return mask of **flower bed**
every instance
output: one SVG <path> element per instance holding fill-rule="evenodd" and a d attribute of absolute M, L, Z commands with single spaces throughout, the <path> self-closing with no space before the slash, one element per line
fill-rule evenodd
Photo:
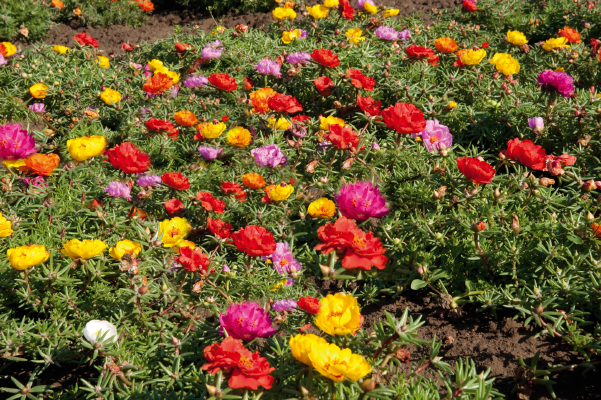
<path fill-rule="evenodd" d="M 274 23 L 264 30 L 216 27 L 211 33 L 177 31 L 172 39 L 136 47 L 123 43 L 124 57 L 106 58 L 93 37 L 82 32 L 74 36 L 75 48 L 42 45 L 22 54 L 9 42 L 2 43 L 0 113 L 5 120 L 0 132 L 2 198 L 0 282 L 3 371 L 22 361 L 37 363 L 28 388 L 4 387 L 17 398 L 30 392 L 114 398 L 182 397 L 215 398 L 442 398 L 487 399 L 501 396 L 488 372 L 477 370 L 472 360 L 458 360 L 452 368 L 440 355 L 441 339 L 423 340 L 417 332 L 423 324 L 419 316 L 387 314 L 366 331 L 361 307 L 414 290 L 435 298 L 440 318 L 461 319 L 466 306 L 493 315 L 508 309 L 539 334 L 556 338 L 580 354 L 584 370 L 594 366 L 599 342 L 598 199 L 598 109 L 599 9 L 592 3 L 555 2 L 545 5 L 465 1 L 461 10 L 436 14 L 430 26 L 415 18 L 396 18 L 398 10 L 377 7 L 370 1 L 330 0 L 304 9 L 288 1 L 273 10 Z M 96 372 L 60 391 L 33 381 L 53 364 L 92 365 Z M 525 397 L 536 387 L 553 389 L 548 376 L 569 366 L 537 370 L 538 355 L 516 372 L 516 389 Z M 314 284 L 316 278 L 340 282 L 339 290 L 324 296 Z"/>

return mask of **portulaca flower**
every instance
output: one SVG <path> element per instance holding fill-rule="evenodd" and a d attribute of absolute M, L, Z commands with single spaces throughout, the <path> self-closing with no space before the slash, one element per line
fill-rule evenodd
<path fill-rule="evenodd" d="M 108 341 L 111 337 L 113 342 L 117 342 L 118 336 L 116 326 L 111 323 L 107 321 L 101 320 L 90 320 L 86 325 L 83 330 L 83 334 L 86 339 L 93 345 L 97 343 L 99 338 L 105 334 L 104 341 Z"/>

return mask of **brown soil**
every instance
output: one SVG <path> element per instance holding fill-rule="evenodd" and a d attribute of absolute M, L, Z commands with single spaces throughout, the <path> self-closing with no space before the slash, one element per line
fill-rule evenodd
<path fill-rule="evenodd" d="M 209 31 L 216 25 L 216 21 L 206 15 L 198 14 L 187 11 L 172 13 L 162 11 L 152 15 L 147 22 L 135 29 L 129 26 L 117 25 L 97 27 L 80 27 L 74 19 L 70 25 L 64 24 L 58 26 L 50 31 L 45 43 L 52 45 L 61 45 L 71 47 L 75 44 L 72 36 L 80 32 L 86 32 L 99 42 L 99 48 L 110 54 L 122 54 L 121 45 L 124 41 L 133 45 L 169 37 L 174 31 L 172 26 L 177 25 L 182 27 L 198 25 L 203 31 Z M 449 9 L 461 4 L 461 0 L 384 0 L 376 3 L 400 9 L 400 14 L 406 16 L 416 13 L 426 16 L 432 8 L 439 9 Z M 252 28 L 258 28 L 267 25 L 273 21 L 271 12 L 242 15 L 228 14 L 217 19 L 218 24 L 232 29 L 239 24 L 245 24 Z M 306 3 L 311 4 L 318 2 L 313 0 Z"/>
<path fill-rule="evenodd" d="M 518 357 L 522 356 L 528 365 L 533 355 L 540 350 L 539 369 L 554 365 L 565 365 L 584 363 L 584 358 L 567 345 L 562 339 L 545 336 L 537 339 L 533 338 L 540 330 L 533 326 L 523 327 L 523 319 L 513 320 L 515 313 L 503 310 L 497 313 L 498 319 L 487 313 L 478 313 L 473 309 L 465 306 L 461 317 L 454 320 L 443 314 L 426 293 L 407 291 L 394 300 L 383 296 L 378 303 L 368 305 L 361 308 L 364 319 L 364 328 L 370 330 L 375 322 L 385 320 L 385 311 L 399 318 L 407 307 L 414 318 L 422 314 L 422 320 L 426 322 L 418 331 L 420 339 L 431 340 L 435 334 L 438 341 L 442 340 L 444 344 L 439 355 L 453 367 L 458 358 L 473 359 L 479 372 L 491 368 L 490 377 L 496 378 L 494 386 L 505 395 L 507 399 L 517 399 L 516 395 L 511 394 L 515 384 L 514 372 L 518 364 Z M 572 371 L 562 371 L 550 377 L 557 382 L 554 389 L 559 400 L 601 399 L 601 371 L 590 371 L 586 376 L 582 376 L 583 368 Z M 316 283 L 323 295 L 341 291 L 341 285 L 330 281 L 318 281 Z M 552 400 L 544 386 L 535 386 L 535 391 L 530 400 Z M 429 350 L 423 351 L 411 347 L 412 359 L 418 360 L 424 355 L 428 356 Z M 434 378 L 433 374 L 426 374 L 430 378 Z"/>

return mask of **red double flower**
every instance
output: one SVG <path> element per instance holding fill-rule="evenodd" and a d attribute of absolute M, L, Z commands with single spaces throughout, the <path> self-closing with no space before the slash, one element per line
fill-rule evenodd
<path fill-rule="evenodd" d="M 341 14 L 341 16 L 351 21 L 354 20 L 354 10 L 352 6 L 351 5 L 349 0 L 340 0 L 339 3 L 338 9 Z"/>
<path fill-rule="evenodd" d="M 359 140 L 357 132 L 352 129 L 348 127 L 342 127 L 337 124 L 330 124 L 328 133 L 324 135 L 324 139 L 328 140 L 330 142 L 336 147 L 343 150 L 347 149 L 352 148 L 356 150 Z"/>
<path fill-rule="evenodd" d="M 438 65 L 439 58 L 430 47 L 424 47 L 416 45 L 411 45 L 406 48 L 405 52 L 408 57 L 412 59 L 423 60 L 427 60 L 429 64 Z"/>
<path fill-rule="evenodd" d="M 375 100 L 370 97 L 363 97 L 357 94 L 357 104 L 363 112 L 373 116 L 379 116 L 382 112 L 381 108 L 382 104 L 380 101 Z"/>
<path fill-rule="evenodd" d="M 83 46 L 88 45 L 97 48 L 99 47 L 98 44 L 97 40 L 93 38 L 89 35 L 84 32 L 81 32 L 74 36 L 75 41 L 76 41 L 81 45 Z"/>
<path fill-rule="evenodd" d="M 232 235 L 232 225 L 223 221 L 220 219 L 216 219 L 214 220 L 207 216 L 207 225 L 212 234 L 219 237 L 223 239 L 230 239 Z"/>
<path fill-rule="evenodd" d="M 545 149 L 541 146 L 535 144 L 529 140 L 521 141 L 517 138 L 514 139 L 509 141 L 507 145 L 507 149 L 501 152 L 502 155 L 511 160 L 517 160 L 522 164 L 530 168 L 537 170 L 546 170 L 546 159 L 547 155 Z"/>
<path fill-rule="evenodd" d="M 382 112 L 383 118 L 388 128 L 396 130 L 398 133 L 403 134 L 418 133 L 424 130 L 426 126 L 426 121 L 424 117 L 423 112 L 413 105 L 406 103 L 396 103 L 395 105 L 389 107 Z"/>
<path fill-rule="evenodd" d="M 300 104 L 294 96 L 286 95 L 278 93 L 268 99 L 268 106 L 271 111 L 278 113 L 283 113 L 285 112 L 290 114 L 302 111 L 303 109 L 302 105 Z"/>
<path fill-rule="evenodd" d="M 234 78 L 232 78 L 226 73 L 213 73 L 208 79 L 210 84 L 217 88 L 221 90 L 228 91 L 232 91 L 237 89 L 237 84 Z"/>
<path fill-rule="evenodd" d="M 185 270 L 192 272 L 196 272 L 200 270 L 206 274 L 209 263 L 209 259 L 207 255 L 199 248 L 192 249 L 186 246 L 182 246 L 178 248 L 179 255 L 174 260 L 181 265 Z"/>
<path fill-rule="evenodd" d="M 190 188 L 190 183 L 188 178 L 184 176 L 179 172 L 165 172 L 161 177 L 162 182 L 174 189 L 181 190 L 185 190 Z"/>
<path fill-rule="evenodd" d="M 460 172 L 470 180 L 478 184 L 487 184 L 491 182 L 496 172 L 492 166 L 485 161 L 477 158 L 465 157 L 461 158 L 457 158 L 457 165 Z"/>
<path fill-rule="evenodd" d="M 340 60 L 338 59 L 338 55 L 334 54 L 331 50 L 325 49 L 315 49 L 311 55 L 312 59 L 316 62 L 323 66 L 328 67 L 336 67 L 340 65 Z"/>
<path fill-rule="evenodd" d="M 170 216 L 173 216 L 181 212 L 184 208 L 183 203 L 178 199 L 171 199 L 164 203 L 164 206 L 166 210 Z"/>
<path fill-rule="evenodd" d="M 145 126 L 150 132 L 165 133 L 172 139 L 178 139 L 179 131 L 175 127 L 172 122 L 164 120 L 160 120 L 156 118 L 151 118 L 145 122 Z"/>
<path fill-rule="evenodd" d="M 304 296 L 306 297 L 301 297 L 297 302 L 297 306 L 301 309 L 311 314 L 316 314 L 319 312 L 320 306 L 319 299 L 315 298 L 316 297 Z"/>
<path fill-rule="evenodd" d="M 326 97 L 330 95 L 331 95 L 335 88 L 333 81 L 328 77 L 327 76 L 323 76 L 314 80 L 314 84 L 317 90 L 321 95 Z"/>
<path fill-rule="evenodd" d="M 365 76 L 360 70 L 354 69 L 350 69 L 346 71 L 346 76 L 351 79 L 352 85 L 359 89 L 363 89 L 369 91 L 373 91 L 375 84 L 375 79 Z"/>
<path fill-rule="evenodd" d="M 215 198 L 211 193 L 201 191 L 196 194 L 196 200 L 201 202 L 201 206 L 207 211 L 213 211 L 218 214 L 222 214 L 225 209 L 225 203 L 221 200 Z"/>
<path fill-rule="evenodd" d="M 234 195 L 235 198 L 241 202 L 246 201 L 247 194 L 239 184 L 230 182 L 222 181 L 221 186 L 222 191 L 226 195 Z"/>
<path fill-rule="evenodd" d="M 150 157 L 144 152 L 140 150 L 132 143 L 125 142 L 107 151 L 108 159 L 112 166 L 122 171 L 127 174 L 136 173 L 142 173 L 146 172 L 150 164 Z"/>
<path fill-rule="evenodd" d="M 274 253 L 276 249 L 276 243 L 272 234 L 264 228 L 256 225 L 249 225 L 233 233 L 232 237 L 235 245 L 239 251 L 242 251 L 253 257 L 264 256 L 268 256 Z"/>

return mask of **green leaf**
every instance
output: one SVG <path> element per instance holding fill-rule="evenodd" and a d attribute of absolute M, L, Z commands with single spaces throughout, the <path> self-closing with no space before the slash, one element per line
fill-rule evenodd
<path fill-rule="evenodd" d="M 416 279 L 412 281 L 411 285 L 411 289 L 416 290 L 418 290 L 427 286 L 427 284 L 425 281 L 418 279 Z"/>

